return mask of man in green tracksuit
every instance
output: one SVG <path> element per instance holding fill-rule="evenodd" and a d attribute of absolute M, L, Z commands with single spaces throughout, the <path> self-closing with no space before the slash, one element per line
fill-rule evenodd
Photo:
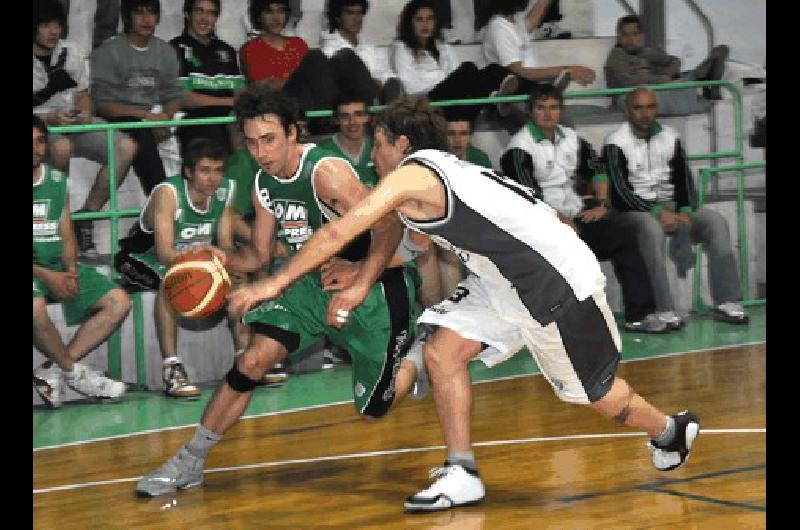
<path fill-rule="evenodd" d="M 343 251 L 335 264 L 328 262 L 320 271 L 308 274 L 277 300 L 257 305 L 243 317 L 253 334 L 249 345 L 226 376 L 205 411 L 192 440 L 162 466 L 140 480 L 135 491 L 142 496 L 160 495 L 202 484 L 204 459 L 223 433 L 237 421 L 249 403 L 255 383 L 277 362 L 324 336 L 351 354 L 353 367 L 353 389 L 355 405 L 360 414 L 378 419 L 415 386 L 421 391 L 425 375 L 419 348 L 414 347 L 414 355 L 404 355 L 415 335 L 417 277 L 413 266 L 406 263 L 422 250 L 403 229 L 396 216 L 388 216 Z M 268 262 L 276 235 L 295 253 L 325 221 L 340 217 L 369 192 L 348 162 L 312 144 L 297 144 L 297 104 L 285 94 L 254 87 L 239 94 L 234 108 L 251 152 L 261 167 L 253 186 L 253 203 L 256 213 L 251 246 L 227 254 L 214 249 L 231 271 L 253 271 Z M 237 291 L 258 295 L 258 282 Z"/>

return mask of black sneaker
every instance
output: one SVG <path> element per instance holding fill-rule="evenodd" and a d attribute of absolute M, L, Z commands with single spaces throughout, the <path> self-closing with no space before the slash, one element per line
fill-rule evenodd
<path fill-rule="evenodd" d="M 74 220 L 73 224 L 78 245 L 79 252 L 79 256 L 84 259 L 94 260 L 98 258 L 98 253 L 93 238 L 93 220 Z M 87 212 L 87 210 L 80 210 L 75 213 L 80 213 Z"/>
<path fill-rule="evenodd" d="M 685 411 L 671 416 L 675 422 L 676 433 L 672 442 L 662 446 L 651 440 L 648 445 L 652 452 L 652 462 L 655 467 L 662 471 L 668 471 L 679 468 L 688 459 L 693 441 L 699 433 L 699 419 L 696 414 L 689 411 Z"/>

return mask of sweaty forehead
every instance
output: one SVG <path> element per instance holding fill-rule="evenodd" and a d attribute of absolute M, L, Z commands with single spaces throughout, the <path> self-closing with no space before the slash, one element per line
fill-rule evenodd
<path fill-rule="evenodd" d="M 249 138 L 257 138 L 269 133 L 275 133 L 279 131 L 283 131 L 283 126 L 279 117 L 274 114 L 264 114 L 251 118 L 245 119 L 243 128 L 245 136 Z"/>

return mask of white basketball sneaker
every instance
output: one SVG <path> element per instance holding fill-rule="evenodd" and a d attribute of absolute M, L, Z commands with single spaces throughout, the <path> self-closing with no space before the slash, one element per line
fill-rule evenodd
<path fill-rule="evenodd" d="M 668 471 L 676 469 L 684 464 L 689 457 L 693 442 L 699 433 L 699 419 L 697 415 L 690 411 L 684 411 L 678 414 L 671 415 L 675 422 L 676 433 L 674 439 L 669 444 L 661 445 L 652 440 L 647 444 L 652 453 L 652 464 L 659 470 L 664 471 Z"/>
<path fill-rule="evenodd" d="M 125 393 L 126 389 L 125 383 L 113 380 L 91 369 L 85 365 L 75 362 L 72 372 L 64 372 L 66 384 L 75 391 L 85 396 L 111 400 L 118 399 Z"/>
<path fill-rule="evenodd" d="M 54 363 L 47 369 L 42 365 L 35 369 L 33 373 L 33 381 L 35 389 L 44 402 L 51 408 L 56 409 L 62 405 L 65 394 L 64 372 Z"/>
<path fill-rule="evenodd" d="M 485 488 L 477 472 L 469 470 L 460 465 L 449 464 L 445 463 L 444 467 L 432 469 L 430 477 L 436 479 L 432 485 L 414 495 L 407 497 L 404 506 L 407 512 L 427 512 L 444 510 L 460 506 L 479 504 L 485 498 Z"/>

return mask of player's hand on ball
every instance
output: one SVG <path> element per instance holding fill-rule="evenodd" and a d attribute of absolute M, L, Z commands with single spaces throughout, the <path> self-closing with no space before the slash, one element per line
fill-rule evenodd
<path fill-rule="evenodd" d="M 361 266 L 360 262 L 354 263 L 344 259 L 338 258 L 333 258 L 322 265 L 320 269 L 323 288 L 326 291 L 337 291 L 345 289 L 351 286 L 354 282 L 360 270 Z"/>
<path fill-rule="evenodd" d="M 327 313 L 327 322 L 329 326 L 336 328 L 340 328 L 346 325 L 350 320 L 352 311 L 360 305 L 366 297 L 369 292 L 369 287 L 365 288 L 358 284 L 354 284 L 348 288 L 342 290 L 333 295 L 329 303 Z"/>

